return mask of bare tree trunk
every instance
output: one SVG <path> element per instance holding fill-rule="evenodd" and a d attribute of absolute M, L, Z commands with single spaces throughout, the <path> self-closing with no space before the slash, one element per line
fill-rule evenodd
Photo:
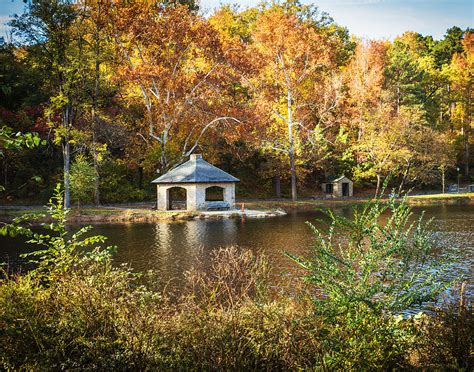
<path fill-rule="evenodd" d="M 70 112 L 71 108 L 69 104 L 63 109 L 63 118 L 62 116 L 63 125 L 66 130 L 66 134 L 64 139 L 63 148 L 63 161 L 64 183 L 64 208 L 70 208 L 70 158 L 71 152 L 69 140 L 70 120 Z"/>
<path fill-rule="evenodd" d="M 138 168 L 138 187 L 141 191 L 143 188 L 143 168 L 144 167 L 140 166 Z"/>
<path fill-rule="evenodd" d="M 375 196 L 376 197 L 378 196 L 380 189 L 381 182 L 381 178 L 380 174 L 377 174 L 377 183 L 376 187 Z"/>
<path fill-rule="evenodd" d="M 291 179 L 291 188 L 292 200 L 293 202 L 297 201 L 297 197 L 296 178 L 296 171 L 295 164 L 294 153 L 292 152 L 290 152 L 290 159 Z"/>
<path fill-rule="evenodd" d="M 399 114 L 400 110 L 401 97 L 399 96 L 401 96 L 400 87 L 401 86 L 397 85 L 397 93 L 396 102 L 397 114 Z"/>
<path fill-rule="evenodd" d="M 469 138 L 469 123 L 468 125 L 464 124 L 464 148 L 465 166 L 464 173 L 466 178 L 468 179 L 469 177 L 469 172 L 470 168 L 469 165 L 470 157 Z"/>
<path fill-rule="evenodd" d="M 297 201 L 297 196 L 296 173 L 295 159 L 294 148 L 293 132 L 292 111 L 292 98 L 291 91 L 292 90 L 288 89 L 287 99 L 288 111 L 288 128 L 289 150 L 290 165 L 291 179 L 291 189 L 292 201 Z"/>
<path fill-rule="evenodd" d="M 98 157 L 96 146 L 96 137 L 95 128 L 93 130 L 93 165 L 95 174 L 94 187 L 94 203 L 96 206 L 100 205 L 100 183 Z M 95 127 L 95 123 L 94 122 L 94 127 Z"/>
<path fill-rule="evenodd" d="M 161 174 L 164 174 L 167 170 L 168 172 L 168 163 L 166 153 L 166 145 L 163 140 L 163 143 L 161 143 L 161 164 L 162 168 L 161 170 Z"/>
<path fill-rule="evenodd" d="M 93 164 L 95 176 L 94 185 L 94 205 L 100 205 L 100 186 L 99 169 L 99 165 L 97 147 L 97 143 L 96 139 L 97 135 L 96 133 L 98 124 L 97 122 L 98 120 L 96 112 L 98 92 L 99 88 L 98 85 L 98 81 L 99 65 L 96 59 L 96 83 L 95 90 L 93 98 L 92 107 L 92 138 L 93 142 L 92 144 L 93 160 Z"/>
<path fill-rule="evenodd" d="M 94 93 L 92 99 L 92 118 L 93 154 L 93 163 L 95 175 L 94 190 L 94 205 L 100 205 L 100 186 L 99 165 L 97 149 L 96 147 L 97 145 L 96 139 L 97 135 L 96 133 L 98 125 L 97 110 L 99 93 L 100 85 L 100 59 L 99 61 L 100 53 L 100 35 L 99 26 L 97 22 L 96 25 L 94 35 L 95 41 L 94 50 L 95 64 Z M 101 4 L 99 1 L 97 10 L 100 15 L 101 8 Z"/>
<path fill-rule="evenodd" d="M 402 193 L 405 182 L 405 176 L 403 176 L 398 189 L 398 195 L 400 195 Z"/>
<path fill-rule="evenodd" d="M 399 196 L 402 193 L 403 189 L 404 186 L 407 178 L 408 178 L 408 174 L 411 167 L 409 164 L 406 168 L 399 186 L 398 191 Z"/>
<path fill-rule="evenodd" d="M 8 158 L 5 156 L 3 159 L 3 175 L 4 181 L 3 181 L 5 189 L 7 188 L 8 184 Z"/>
<path fill-rule="evenodd" d="M 445 167 L 443 166 L 441 170 L 442 174 L 442 192 L 444 195 L 445 191 Z"/>

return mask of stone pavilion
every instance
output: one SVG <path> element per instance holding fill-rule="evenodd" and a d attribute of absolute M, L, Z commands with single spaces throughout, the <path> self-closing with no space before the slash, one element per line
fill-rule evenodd
<path fill-rule="evenodd" d="M 201 211 L 221 209 L 234 209 L 235 203 L 235 184 L 239 179 L 205 161 L 200 154 L 192 154 L 189 160 L 159 177 L 153 181 L 157 186 L 157 210 L 163 211 L 170 210 Z"/>

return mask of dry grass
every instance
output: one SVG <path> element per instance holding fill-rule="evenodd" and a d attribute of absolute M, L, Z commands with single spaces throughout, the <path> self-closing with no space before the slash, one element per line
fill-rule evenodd
<path fill-rule="evenodd" d="M 198 266 L 187 274 L 187 285 L 181 297 L 172 299 L 166 291 L 159 293 L 155 275 L 140 278 L 123 268 L 114 268 L 108 263 L 83 262 L 45 286 L 40 279 L 28 275 L 10 277 L 0 282 L 0 364 L 5 369 L 55 370 L 60 369 L 155 370 L 276 370 L 329 369 L 340 370 L 407 367 L 411 341 L 396 337 L 412 326 L 410 322 L 401 326 L 389 317 L 357 319 L 343 314 L 332 323 L 317 315 L 305 285 L 291 289 L 297 296 L 271 290 L 268 264 L 265 258 L 234 248 L 217 250 L 211 258 L 210 271 L 203 271 Z M 444 336 L 454 335 L 467 324 L 467 312 L 459 318 L 456 311 L 448 309 L 442 322 L 431 319 L 419 329 L 420 334 L 415 343 L 424 342 L 445 352 L 444 358 L 433 357 L 430 349 L 418 351 L 418 362 L 437 369 L 448 359 L 453 366 L 458 363 L 456 345 L 459 339 Z M 468 340 L 469 332 L 457 335 Z"/>

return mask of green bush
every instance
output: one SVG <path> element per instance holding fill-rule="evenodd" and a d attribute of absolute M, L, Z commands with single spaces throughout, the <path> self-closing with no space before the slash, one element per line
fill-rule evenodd
<path fill-rule="evenodd" d="M 310 224 L 315 236 L 315 243 L 308 258 L 302 258 L 287 254 L 308 272 L 306 280 L 314 285 L 322 292 L 322 296 L 314 297 L 317 310 L 329 316 L 346 312 L 364 305 L 375 314 L 401 311 L 426 301 L 433 300 L 454 283 L 444 279 L 452 262 L 441 258 L 431 259 L 432 245 L 428 228 L 430 221 L 423 222 L 423 215 L 417 220 L 413 220 L 413 215 L 405 200 L 399 201 L 392 196 L 385 204 L 378 198 L 361 206 L 355 206 L 353 218 L 335 215 L 331 210 L 325 212 L 330 221 L 327 235 Z"/>
<path fill-rule="evenodd" d="M 95 181 L 97 176 L 93 166 L 84 155 L 79 154 L 71 165 L 70 176 L 70 187 L 73 200 L 77 201 L 78 208 L 82 202 L 91 202 L 93 199 Z"/>
<path fill-rule="evenodd" d="M 406 358 L 415 343 L 415 329 L 408 320 L 404 322 L 400 312 L 426 301 L 434 300 L 454 282 L 444 280 L 451 261 L 430 258 L 432 247 L 428 229 L 429 221 L 425 223 L 422 217 L 415 221 L 405 200 L 398 201 L 393 197 L 387 202 L 382 202 L 379 197 L 361 206 L 355 206 L 352 219 L 336 215 L 330 210 L 325 212 L 330 222 L 326 233 L 317 229 L 310 224 L 315 236 L 315 243 L 310 255 L 305 258 L 287 255 L 307 271 L 306 281 L 314 287 L 316 294 L 313 298 L 315 312 L 324 318 L 325 324 L 333 326 L 325 341 L 325 365 L 332 369 L 384 369 L 405 366 Z"/>

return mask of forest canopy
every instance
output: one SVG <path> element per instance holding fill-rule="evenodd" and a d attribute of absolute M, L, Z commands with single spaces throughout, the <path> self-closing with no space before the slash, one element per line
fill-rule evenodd
<path fill-rule="evenodd" d="M 297 1 L 265 2 L 250 8 L 223 5 L 204 17 L 195 1 L 32 0 L 25 3 L 24 13 L 15 15 L 10 22 L 11 34 L 0 46 L 0 126 L 1 198 L 12 201 L 19 199 L 41 201 L 49 199 L 58 180 L 64 183 L 66 205 L 70 199 L 70 172 L 76 161 L 88 167 L 95 203 L 145 200 L 154 195 L 150 181 L 188 158 L 191 153 L 201 152 L 206 159 L 241 178 L 239 196 L 271 196 L 273 183 L 282 181 L 283 196 L 313 195 L 326 177 L 346 174 L 361 189 L 379 188 L 382 180 L 389 175 L 393 186 L 399 188 L 440 188 L 445 179 L 473 181 L 472 97 L 474 37 L 473 29 L 449 28 L 441 40 L 410 30 L 392 40 L 364 40 L 350 35 L 349 30 L 313 5 L 303 5 Z M 38 138 L 38 146 L 12 146 L 12 139 L 28 135 Z"/>

